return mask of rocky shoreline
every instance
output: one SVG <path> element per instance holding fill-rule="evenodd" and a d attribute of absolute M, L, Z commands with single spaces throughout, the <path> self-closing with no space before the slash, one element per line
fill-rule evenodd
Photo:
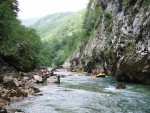
<path fill-rule="evenodd" d="M 60 81 L 59 76 L 53 75 L 55 76 L 49 76 L 51 75 L 41 73 L 40 70 L 35 70 L 31 72 L 20 72 L 14 71 L 10 72 L 6 72 L 2 74 L 0 74 L 0 113 L 8 113 L 3 111 L 5 111 L 5 109 L 3 108 L 5 105 L 9 105 L 11 103 L 22 100 L 28 96 L 29 95 L 38 95 L 40 91 L 38 87 L 37 88 L 37 83 L 59 83 Z"/>

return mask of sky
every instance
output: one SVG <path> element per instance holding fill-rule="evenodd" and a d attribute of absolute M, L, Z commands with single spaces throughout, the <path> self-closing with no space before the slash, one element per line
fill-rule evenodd
<path fill-rule="evenodd" d="M 18 16 L 21 20 L 22 19 L 39 18 L 45 16 L 49 14 L 51 14 L 59 12 L 66 12 L 68 11 L 75 12 L 80 10 L 86 8 L 87 5 L 89 0 L 18 0 L 19 4 L 20 13 L 19 11 Z"/>

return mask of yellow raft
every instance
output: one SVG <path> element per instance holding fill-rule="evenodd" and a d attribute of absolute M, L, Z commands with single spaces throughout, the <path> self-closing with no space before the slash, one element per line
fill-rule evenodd
<path fill-rule="evenodd" d="M 101 74 L 97 74 L 96 77 L 106 77 L 106 74 L 100 73 Z"/>

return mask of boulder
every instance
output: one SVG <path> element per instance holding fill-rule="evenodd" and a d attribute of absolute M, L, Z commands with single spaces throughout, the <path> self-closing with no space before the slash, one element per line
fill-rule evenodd
<path fill-rule="evenodd" d="M 47 83 L 60 83 L 60 76 L 49 76 L 51 77 L 47 78 Z"/>
<path fill-rule="evenodd" d="M 37 88 L 33 87 L 28 89 L 28 94 L 30 95 L 34 95 L 35 93 L 39 93 L 41 91 Z"/>
<path fill-rule="evenodd" d="M 124 83 L 118 83 L 116 87 L 116 89 L 125 89 L 126 87 Z"/>
<path fill-rule="evenodd" d="M 18 87 L 18 88 L 24 97 L 26 97 L 28 94 L 28 90 L 22 87 Z"/>
<path fill-rule="evenodd" d="M 7 105 L 8 103 L 9 105 L 9 102 L 5 100 L 1 99 L 0 100 L 0 108 L 3 106 Z M 1 112 L 0 111 L 0 113 L 1 113 Z"/>
<path fill-rule="evenodd" d="M 36 93 L 40 92 L 39 88 L 37 87 L 35 83 L 30 80 L 31 81 L 28 81 L 25 85 L 25 89 L 27 90 L 23 90 L 26 92 L 30 95 L 32 95 Z"/>
<path fill-rule="evenodd" d="M 118 68 L 117 75 L 118 73 L 117 78 L 119 81 L 128 82 L 137 83 L 150 84 L 150 75 L 149 77 L 150 73 L 150 54 L 144 55 L 145 56 L 140 56 L 135 54 L 135 55 L 130 56 L 126 58 L 121 62 L 119 67 Z"/>
<path fill-rule="evenodd" d="M 36 84 L 30 80 L 30 82 L 29 80 L 26 84 L 25 82 L 25 87 L 26 89 L 33 88 L 33 87 L 37 88 Z"/>
<path fill-rule="evenodd" d="M 43 78 L 41 76 L 37 75 L 33 75 L 35 80 L 38 82 L 36 83 L 42 83 L 43 82 Z"/>
<path fill-rule="evenodd" d="M 4 82 L 14 81 L 13 80 L 13 76 L 4 76 L 3 81 Z"/>
<path fill-rule="evenodd" d="M 13 96 L 15 97 L 10 97 L 10 101 L 13 102 L 15 102 L 23 100 L 25 98 L 23 96 L 19 97 Z"/>
<path fill-rule="evenodd" d="M 18 86 L 21 86 L 21 81 L 20 81 L 16 78 L 14 78 L 14 82 L 18 88 Z"/>
<path fill-rule="evenodd" d="M 22 79 L 22 81 L 27 82 L 30 78 L 28 76 L 24 76 Z"/>

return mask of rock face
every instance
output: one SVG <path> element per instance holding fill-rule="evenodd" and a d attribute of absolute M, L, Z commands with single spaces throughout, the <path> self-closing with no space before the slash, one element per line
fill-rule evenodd
<path fill-rule="evenodd" d="M 142 56 L 140 56 L 136 54 L 133 54 L 135 55 L 129 57 L 124 60 L 126 61 L 122 61 L 119 67 L 117 72 L 118 72 L 117 80 L 118 79 L 120 81 L 125 81 L 137 83 L 143 83 L 150 84 L 150 71 L 149 73 L 150 67 L 150 55 L 148 54 L 146 54 Z"/>
<path fill-rule="evenodd" d="M 63 66 L 70 70 L 83 69 L 87 71 L 91 70 L 95 68 L 100 68 L 104 70 L 107 75 L 117 75 L 117 79 L 120 81 L 132 82 L 139 83 L 150 84 L 150 31 L 150 0 L 90 0 L 88 7 L 88 12 L 97 11 L 97 8 L 101 9 L 98 17 L 94 25 L 93 33 L 87 43 L 85 42 L 80 43 L 77 49 L 71 57 L 67 59 Z M 91 13 L 87 13 L 90 15 L 87 18 L 91 16 Z"/>

